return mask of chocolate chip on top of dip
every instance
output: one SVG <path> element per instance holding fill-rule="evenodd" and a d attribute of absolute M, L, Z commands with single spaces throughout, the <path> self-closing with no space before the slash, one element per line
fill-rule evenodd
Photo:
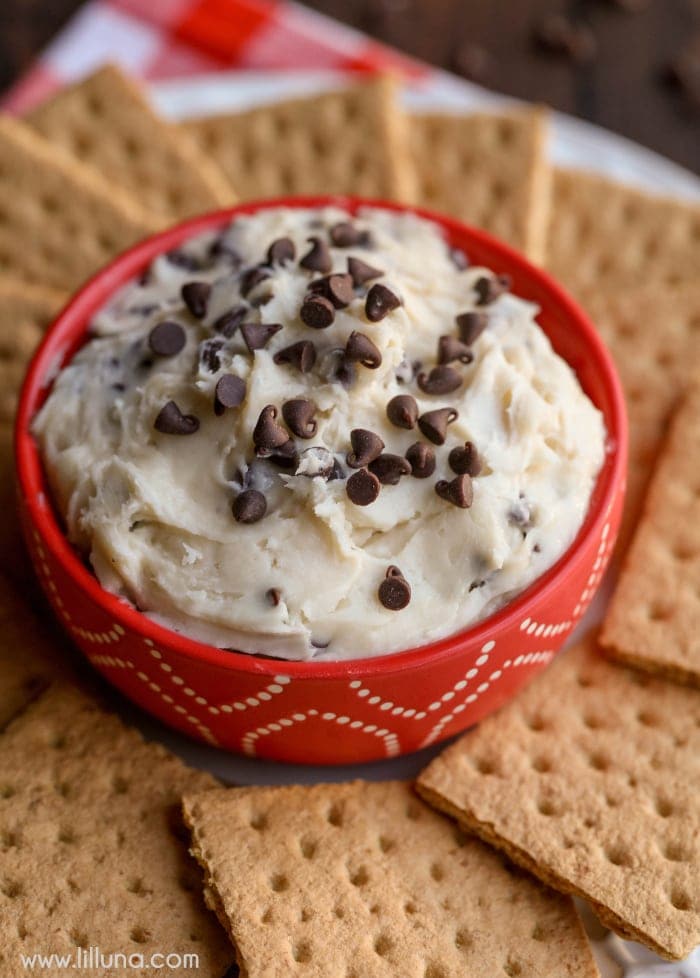
<path fill-rule="evenodd" d="M 89 340 L 58 378 L 34 425 L 51 486 L 73 544 L 88 558 L 101 584 L 173 630 L 220 647 L 290 659 L 342 659 L 368 657 L 418 646 L 462 630 L 505 604 L 554 564 L 572 542 L 584 519 L 606 449 L 602 418 L 536 322 L 537 308 L 512 294 L 507 276 L 468 264 L 467 257 L 448 248 L 439 226 L 413 215 L 366 208 L 352 218 L 339 209 L 270 209 L 238 218 L 220 234 L 207 233 L 158 258 L 142 278 L 126 286 L 94 319 Z"/>

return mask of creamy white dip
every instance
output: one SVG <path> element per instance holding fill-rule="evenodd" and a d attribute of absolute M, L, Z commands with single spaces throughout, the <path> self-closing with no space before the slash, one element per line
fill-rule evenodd
<path fill-rule="evenodd" d="M 170 628 L 222 647 L 292 659 L 342 659 L 373 656 L 420 645 L 461 630 L 494 611 L 536 579 L 566 551 L 582 524 L 606 447 L 602 418 L 536 322 L 537 307 L 501 289 L 494 270 L 459 266 L 437 226 L 413 216 L 367 209 L 351 222 L 355 232 L 330 230 L 350 218 L 340 210 L 273 209 L 237 219 L 222 235 L 205 234 L 155 262 L 143 281 L 126 286 L 94 320 L 91 338 L 59 376 L 34 426 L 57 505 L 72 542 L 89 560 L 102 584 Z M 352 502 L 347 458 L 355 428 L 378 434 L 389 454 L 403 456 L 417 441 L 435 452 L 435 473 L 423 479 L 405 473 L 394 486 L 368 477 L 360 489 L 380 492 L 368 506 Z M 327 302 L 311 303 L 307 317 L 334 317 L 327 328 L 312 328 L 299 317 L 310 287 L 324 272 L 302 267 L 313 235 L 322 243 L 307 264 L 322 264 L 327 244 L 333 273 L 344 274 L 351 256 L 382 273 L 351 290 L 349 305 L 334 309 L 327 282 L 313 287 Z M 473 341 L 462 326 L 472 362 L 452 361 L 460 385 L 446 394 L 427 393 L 423 388 L 437 362 L 439 337 L 460 338 L 457 316 L 481 313 L 483 330 Z M 444 445 L 434 444 L 419 426 L 400 428 L 387 417 L 387 404 L 397 395 L 412 395 L 419 415 L 449 406 L 458 416 L 446 426 Z M 276 409 L 273 432 L 290 434 L 285 458 L 258 457 L 252 434 L 264 408 Z M 312 438 L 291 436 L 281 411 L 285 402 L 301 398 L 313 401 Z M 370 340 L 382 358 L 379 366 L 345 362 L 342 352 L 354 330 Z M 216 385 L 229 373 L 246 382 L 242 404 L 214 409 Z M 402 303 L 372 323 L 366 315 L 368 291 L 379 283 Z M 233 513 L 242 491 L 263 495 L 266 513 L 254 523 L 238 522 Z M 274 355 L 301 340 L 314 344 L 315 364 L 306 372 Z M 450 466 L 450 452 L 470 441 L 479 474 L 460 476 Z M 390 566 L 400 569 L 399 609 L 382 605 L 380 588 Z M 278 324 L 263 347 L 250 352 L 241 325 Z M 296 257 L 274 261 L 268 268 L 267 248 L 279 238 L 291 238 Z M 191 312 L 183 302 L 181 287 L 191 281 L 212 285 L 190 296 Z M 237 514 L 254 515 L 259 496 L 239 500 Z M 164 320 L 178 325 L 168 335 L 151 333 Z M 250 287 L 260 263 L 269 276 Z M 253 345 L 264 338 L 252 328 Z M 432 379 L 440 388 L 445 371 Z"/>

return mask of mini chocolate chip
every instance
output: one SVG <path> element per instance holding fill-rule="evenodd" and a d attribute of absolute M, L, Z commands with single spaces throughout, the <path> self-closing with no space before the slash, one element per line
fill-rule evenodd
<path fill-rule="evenodd" d="M 317 430 L 317 422 L 314 417 L 317 407 L 313 401 L 303 398 L 295 398 L 282 403 L 282 414 L 285 422 L 290 431 L 298 437 L 305 439 L 313 437 Z"/>
<path fill-rule="evenodd" d="M 465 364 L 471 363 L 474 359 L 472 351 L 469 348 L 462 340 L 450 335 L 444 335 L 439 338 L 438 345 L 438 363 L 442 365 L 451 363 L 457 360 Z"/>
<path fill-rule="evenodd" d="M 409 430 L 414 429 L 418 416 L 418 407 L 415 398 L 410 395 L 396 395 L 387 404 L 386 411 L 389 421 L 395 426 Z"/>
<path fill-rule="evenodd" d="M 591 60 L 595 57 L 597 49 L 596 37 L 587 25 L 573 22 L 562 14 L 552 13 L 543 18 L 535 27 L 532 37 L 533 43 L 536 48 L 548 54 L 562 56 L 576 63 L 583 63 Z"/>
<path fill-rule="evenodd" d="M 352 430 L 350 434 L 352 450 L 346 457 L 347 464 L 352 468 L 359 469 L 367 465 L 378 457 L 386 446 L 380 436 L 366 429 L 357 428 Z"/>
<path fill-rule="evenodd" d="M 347 274 L 335 273 L 313 281 L 309 285 L 309 292 L 322 295 L 330 301 L 337 310 L 347 307 L 354 298 L 353 282 L 351 276 Z"/>
<path fill-rule="evenodd" d="M 421 431 L 429 440 L 435 444 L 440 445 L 444 444 L 448 425 L 456 420 L 458 413 L 456 409 L 450 407 L 446 407 L 426 412 L 418 418 L 418 425 Z"/>
<path fill-rule="evenodd" d="M 369 505 L 377 499 L 380 493 L 381 485 L 377 477 L 365 468 L 360 468 L 349 477 L 346 483 L 346 493 L 351 502 L 356 505 L 363 506 Z"/>
<path fill-rule="evenodd" d="M 263 408 L 256 423 L 253 433 L 253 443 L 256 449 L 268 452 L 279 448 L 289 440 L 289 434 L 276 420 L 278 412 L 274 405 L 269 404 Z"/>
<path fill-rule="evenodd" d="M 258 457 L 263 458 L 278 467 L 290 470 L 296 468 L 298 463 L 298 454 L 296 450 L 296 445 L 293 439 L 289 437 L 288 441 L 277 448 L 271 449 L 258 449 L 257 452 Z"/>
<path fill-rule="evenodd" d="M 399 455 L 388 453 L 384 453 L 369 464 L 368 468 L 379 480 L 384 485 L 394 485 L 398 484 L 402 476 L 411 474 L 411 466 L 407 459 Z"/>
<path fill-rule="evenodd" d="M 282 597 L 282 593 L 280 589 L 276 587 L 271 587 L 265 593 L 265 598 L 271 607 L 277 607 L 280 603 Z"/>
<path fill-rule="evenodd" d="M 237 522 L 248 524 L 255 523 L 264 517 L 267 510 L 267 502 L 265 496 L 257 490 L 253 489 L 246 489 L 237 496 L 232 505 L 232 509 L 233 515 Z"/>
<path fill-rule="evenodd" d="M 401 610 L 407 606 L 411 599 L 411 588 L 398 567 L 392 565 L 387 570 L 385 578 L 381 583 L 378 590 L 378 597 L 380 602 L 387 610 L 396 611 Z"/>
<path fill-rule="evenodd" d="M 330 228 L 329 235 L 332 245 L 339 248 L 344 248 L 356 246 L 365 247 L 369 246 L 371 240 L 369 232 L 358 228 L 350 222 L 340 222 Z"/>
<path fill-rule="evenodd" d="M 306 269 L 322 273 L 330 273 L 332 266 L 332 261 L 328 245 L 320 237 L 310 237 L 308 240 L 312 246 L 310 250 L 304 255 L 300 261 L 300 266 Z"/>
<path fill-rule="evenodd" d="M 361 286 L 374 279 L 381 277 L 385 272 L 355 257 L 348 257 L 347 262 L 348 273 L 351 277 L 353 284 L 356 288 Z"/>
<path fill-rule="evenodd" d="M 193 281 L 183 285 L 181 289 L 181 296 L 187 308 L 194 318 L 200 319 L 205 318 L 211 293 L 211 286 L 208 282 Z"/>
<path fill-rule="evenodd" d="M 477 305 L 487 305 L 492 303 L 511 288 L 511 277 L 507 275 L 499 275 L 497 276 L 483 276 L 478 279 L 474 285 L 474 289 L 477 295 Z"/>
<path fill-rule="evenodd" d="M 251 353 L 256 350 L 264 348 L 272 337 L 283 328 L 281 324 L 245 323 L 240 326 L 240 331 L 246 345 Z"/>
<path fill-rule="evenodd" d="M 379 283 L 375 283 L 368 292 L 365 304 L 365 312 L 367 319 L 371 322 L 377 322 L 383 319 L 386 315 L 400 306 L 401 302 L 398 296 L 390 289 L 386 286 Z"/>
<path fill-rule="evenodd" d="M 166 254 L 166 259 L 169 264 L 187 271 L 200 271 L 202 268 L 201 260 L 186 252 L 176 249 Z"/>
<path fill-rule="evenodd" d="M 471 441 L 467 441 L 463 446 L 459 446 L 452 449 L 449 454 L 448 459 L 449 464 L 453 471 L 458 474 L 467 474 L 472 477 L 478 476 L 482 468 L 482 463 L 475 446 Z"/>
<path fill-rule="evenodd" d="M 463 473 L 450 480 L 441 480 L 436 483 L 435 488 L 436 493 L 442 498 L 450 502 L 454 505 L 460 508 L 469 508 L 473 500 L 473 489 L 471 479 L 468 474 Z"/>
<path fill-rule="evenodd" d="M 181 325 L 172 321 L 164 321 L 153 327 L 148 336 L 148 344 L 152 352 L 158 356 L 167 357 L 174 356 L 184 348 L 186 341 L 186 333 Z"/>
<path fill-rule="evenodd" d="M 260 283 L 270 278 L 272 274 L 271 270 L 267 267 L 259 265 L 248 269 L 241 274 L 239 281 L 239 289 L 242 296 L 247 297 L 249 293 L 255 289 Z"/>
<path fill-rule="evenodd" d="M 200 422 L 196 416 L 183 414 L 178 406 L 174 401 L 170 400 L 160 410 L 154 422 L 154 428 L 161 433 L 176 435 L 189 435 L 195 433 L 199 428 Z"/>
<path fill-rule="evenodd" d="M 488 324 L 488 317 L 486 313 L 470 311 L 460 314 L 456 317 L 456 321 L 461 341 L 468 346 L 472 345 L 486 328 Z"/>
<path fill-rule="evenodd" d="M 376 369 L 382 364 L 382 355 L 378 348 L 370 338 L 364 334 L 358 331 L 353 331 L 348 338 L 345 349 L 345 356 L 348 361 L 352 363 L 357 362 L 370 369 Z"/>
<path fill-rule="evenodd" d="M 311 341 L 300 341 L 279 350 L 274 356 L 273 359 L 276 364 L 289 364 L 295 367 L 302 373 L 308 373 L 312 368 L 316 360 L 316 349 L 314 345 Z"/>
<path fill-rule="evenodd" d="M 232 374 L 225 374 L 218 381 L 215 388 L 214 407 L 215 414 L 218 416 L 222 415 L 226 409 L 238 407 L 242 403 L 245 398 L 246 392 L 246 382 L 241 378 Z"/>
<path fill-rule="evenodd" d="M 411 466 L 411 473 L 414 477 L 422 479 L 427 478 L 434 473 L 436 466 L 436 459 L 435 452 L 431 445 L 420 442 L 416 442 L 410 446 L 406 452 L 406 458 Z"/>
<path fill-rule="evenodd" d="M 282 265 L 294 260 L 296 253 L 294 242 L 289 237 L 281 237 L 272 242 L 267 251 L 266 257 L 266 261 L 268 265 L 278 264 Z"/>
<path fill-rule="evenodd" d="M 211 373 L 215 373 L 221 368 L 221 358 L 220 354 L 224 344 L 223 340 L 217 339 L 209 339 L 204 341 L 200 344 L 199 351 L 200 364 L 206 370 Z"/>
<path fill-rule="evenodd" d="M 429 395 L 441 395 L 450 393 L 456 390 L 461 386 L 463 379 L 457 370 L 447 365 L 440 365 L 432 368 L 428 374 L 421 372 L 417 375 L 416 382 L 422 392 Z"/>
<path fill-rule="evenodd" d="M 449 250 L 449 256 L 452 262 L 458 271 L 463 271 L 470 267 L 470 262 L 465 252 L 460 249 L 453 248 Z"/>
<path fill-rule="evenodd" d="M 333 304 L 329 299 L 322 295 L 316 294 L 310 294 L 305 297 L 302 304 L 300 312 L 300 317 L 303 323 L 308 326 L 315 329 L 324 329 L 329 327 L 333 322 L 335 318 L 335 308 Z"/>
<path fill-rule="evenodd" d="M 297 470 L 295 474 L 311 478 L 319 477 L 326 481 L 330 481 L 333 476 L 337 461 L 329 450 L 322 446 L 313 446 L 300 453 Z"/>
<path fill-rule="evenodd" d="M 217 318 L 212 325 L 213 331 L 222 335 L 226 338 L 231 338 L 238 327 L 244 320 L 248 310 L 245 305 L 238 305 Z"/>
<path fill-rule="evenodd" d="M 225 258 L 233 267 L 239 267 L 242 263 L 242 259 L 238 251 L 230 244 L 229 245 L 223 236 L 216 239 L 210 246 L 208 250 L 209 257 L 216 259 Z"/>

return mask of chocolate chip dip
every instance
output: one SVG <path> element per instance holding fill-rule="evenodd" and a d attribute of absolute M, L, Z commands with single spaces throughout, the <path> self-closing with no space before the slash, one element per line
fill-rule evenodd
<path fill-rule="evenodd" d="M 415 216 L 367 209 L 353 219 L 340 210 L 269 209 L 236 220 L 223 233 L 202 235 L 156 261 L 140 281 L 127 285 L 95 319 L 88 342 L 59 376 L 34 425 L 56 501 L 73 544 L 88 558 L 101 583 L 168 627 L 221 647 L 291 659 L 340 659 L 374 656 L 427 643 L 463 629 L 501 606 L 550 567 L 571 544 L 584 518 L 605 450 L 603 420 L 536 322 L 537 308 L 512 294 L 508 279 L 449 250 L 438 227 Z"/>

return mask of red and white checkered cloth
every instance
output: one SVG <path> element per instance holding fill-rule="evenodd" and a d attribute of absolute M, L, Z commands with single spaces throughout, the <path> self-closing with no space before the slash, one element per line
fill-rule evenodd
<path fill-rule="evenodd" d="M 375 41 L 365 35 L 288 0 L 149 0 L 92 0 L 81 9 L 38 59 L 32 69 L 4 96 L 3 108 L 20 114 L 63 85 L 86 74 L 105 61 L 117 62 L 133 75 L 147 79 L 163 79 L 232 69 L 283 70 L 302 68 L 368 71 L 391 70 L 407 77 L 428 77 L 431 68 Z"/>

